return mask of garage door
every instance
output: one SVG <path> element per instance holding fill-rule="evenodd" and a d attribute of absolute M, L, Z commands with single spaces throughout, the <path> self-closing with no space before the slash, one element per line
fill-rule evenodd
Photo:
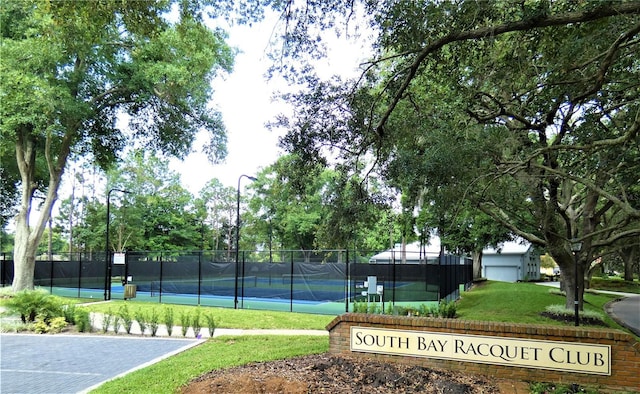
<path fill-rule="evenodd" d="M 486 266 L 485 269 L 487 279 L 492 280 L 510 282 L 517 282 L 519 278 L 518 277 L 518 270 L 516 266 Z"/>

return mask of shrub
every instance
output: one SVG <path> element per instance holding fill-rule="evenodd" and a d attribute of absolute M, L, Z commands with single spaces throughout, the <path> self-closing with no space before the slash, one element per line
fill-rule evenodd
<path fill-rule="evenodd" d="M 180 316 L 180 321 L 182 333 L 183 338 L 187 334 L 190 324 L 191 321 L 189 312 L 183 311 Z"/>
<path fill-rule="evenodd" d="M 74 325 L 76 324 L 75 313 L 76 309 L 76 305 L 74 304 L 66 304 L 61 307 L 65 320 L 70 324 Z"/>
<path fill-rule="evenodd" d="M 169 337 L 170 336 L 171 336 L 173 331 L 174 323 L 174 312 L 173 308 L 169 307 L 167 307 L 164 311 L 164 323 L 167 329 Z"/>
<path fill-rule="evenodd" d="M 36 333 L 58 333 L 62 331 L 68 324 L 64 317 L 61 316 L 55 317 L 47 321 L 43 316 L 38 316 L 35 323 L 33 327 Z"/>
<path fill-rule="evenodd" d="M 58 298 L 50 294 L 43 290 L 24 290 L 16 293 L 7 304 L 8 309 L 13 312 L 19 314 L 23 323 L 35 322 L 37 316 L 42 316 L 45 321 L 55 317 L 63 316 L 61 304 Z"/>
<path fill-rule="evenodd" d="M 441 300 L 438 305 L 431 308 L 429 312 L 433 317 L 450 318 L 455 318 L 457 311 L 457 305 L 455 301 L 451 301 L 449 302 Z"/>
<path fill-rule="evenodd" d="M 38 318 L 34 324 L 33 323 L 33 328 L 34 332 L 41 334 L 47 332 L 49 328 L 48 324 L 43 320 Z"/>
<path fill-rule="evenodd" d="M 555 304 L 553 305 L 548 305 L 545 309 L 546 313 L 557 316 L 571 317 L 575 318 L 575 311 L 572 309 L 568 309 L 563 305 Z M 591 310 L 585 310 L 579 312 L 579 316 L 581 320 L 585 320 L 591 324 L 600 324 L 604 323 L 604 316 L 601 314 Z"/>
<path fill-rule="evenodd" d="M 381 313 L 381 308 L 379 304 L 373 302 L 368 304 L 367 313 L 372 314 L 376 314 Z"/>
<path fill-rule="evenodd" d="M 52 319 L 51 320 L 49 324 L 49 333 L 58 333 L 62 331 L 67 325 L 68 324 L 64 317 L 56 317 Z"/>
<path fill-rule="evenodd" d="M 133 322 L 133 319 L 127 305 L 125 305 L 127 304 L 123 305 L 119 308 L 118 313 L 119 320 L 123 326 L 127 334 L 130 334 Z"/>
<path fill-rule="evenodd" d="M 193 317 L 191 319 L 191 323 L 194 333 L 194 337 L 199 337 L 202 326 L 201 319 L 201 314 L 200 309 L 196 308 L 194 311 Z"/>
<path fill-rule="evenodd" d="M 103 333 L 107 333 L 109 328 L 112 324 L 114 319 L 114 317 L 110 309 L 103 315 L 102 326 L 102 331 Z"/>
<path fill-rule="evenodd" d="M 210 337 L 214 337 L 214 332 L 217 326 L 217 322 L 213 314 L 213 312 L 208 312 L 210 313 L 205 314 L 205 319 L 209 333 Z"/>
<path fill-rule="evenodd" d="M 145 332 L 147 328 L 147 317 L 144 313 L 143 309 L 141 308 L 140 308 L 136 310 L 135 314 L 135 318 L 138 323 L 142 336 Z"/>
<path fill-rule="evenodd" d="M 364 302 L 354 301 L 353 309 L 354 313 L 367 313 L 368 311 L 368 306 L 366 302 Z"/>
<path fill-rule="evenodd" d="M 153 308 L 148 316 L 149 318 L 147 324 L 151 332 L 152 337 L 156 336 L 159 325 L 159 323 L 160 317 L 158 312 L 157 309 Z"/>
<path fill-rule="evenodd" d="M 89 311 L 83 308 L 75 308 L 74 320 L 76 327 L 79 332 L 91 332 L 92 328 L 91 322 L 90 315 Z"/>
<path fill-rule="evenodd" d="M 114 332 L 116 335 L 120 332 L 122 327 L 123 327 L 123 323 L 122 318 L 118 315 L 116 314 L 113 318 L 113 324 Z"/>

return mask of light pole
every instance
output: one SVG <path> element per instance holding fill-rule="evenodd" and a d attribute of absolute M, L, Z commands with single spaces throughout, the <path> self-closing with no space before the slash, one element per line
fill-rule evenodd
<path fill-rule="evenodd" d="M 113 188 L 108 191 L 107 200 L 106 228 L 105 253 L 106 266 L 105 271 L 105 277 L 104 300 L 106 301 L 111 299 L 111 282 L 110 284 L 112 270 L 111 263 L 111 255 L 109 251 L 109 238 L 110 216 L 110 197 L 111 193 L 115 191 L 130 194 L 128 191 L 120 189 Z"/>
<path fill-rule="evenodd" d="M 234 309 L 238 309 L 238 288 L 239 266 L 239 243 L 240 221 L 240 187 L 241 179 L 244 177 L 252 181 L 256 181 L 257 178 L 243 174 L 238 178 L 237 194 L 236 225 L 236 237 L 235 241 L 236 245 L 235 264 L 235 281 L 234 304 Z"/>
<path fill-rule="evenodd" d="M 578 254 L 580 251 L 583 243 L 575 239 L 571 240 L 571 249 L 573 253 L 574 261 L 574 307 L 575 327 L 579 326 L 579 300 L 578 267 Z"/>

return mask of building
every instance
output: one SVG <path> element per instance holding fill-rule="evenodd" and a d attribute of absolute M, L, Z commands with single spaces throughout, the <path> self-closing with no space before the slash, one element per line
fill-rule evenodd
<path fill-rule="evenodd" d="M 394 248 L 379 253 L 373 256 L 369 260 L 369 264 L 415 264 L 424 263 L 437 264 L 440 251 L 440 239 L 436 236 L 432 236 L 428 245 L 422 245 L 418 242 L 414 242 L 406 244 L 403 249 L 402 244 L 395 244 Z"/>
<path fill-rule="evenodd" d="M 483 250 L 482 266 L 482 276 L 490 280 L 510 282 L 536 280 L 540 280 L 540 255 L 532 245 L 526 241 L 522 240 L 501 243 L 497 249 L 491 248 L 487 248 Z"/>
<path fill-rule="evenodd" d="M 519 240 L 501 243 L 498 248 L 487 248 L 483 250 L 482 269 L 482 276 L 490 280 L 510 282 L 540 280 L 540 254 L 527 241 Z M 417 264 L 422 263 L 437 264 L 440 252 L 440 238 L 434 235 L 429 238 L 429 244 L 421 246 L 419 242 L 408 243 L 403 249 L 401 244 L 396 244 L 393 248 L 372 256 L 369 260 L 369 264 Z M 448 250 L 444 253 L 449 255 Z"/>

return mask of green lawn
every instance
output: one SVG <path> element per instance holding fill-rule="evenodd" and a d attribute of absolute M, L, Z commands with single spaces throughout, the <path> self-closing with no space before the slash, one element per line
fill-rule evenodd
<path fill-rule="evenodd" d="M 540 315 L 548 305 L 565 305 L 565 296 L 550 293 L 552 288 L 531 283 L 513 283 L 488 281 L 478 285 L 471 291 L 464 293 L 458 304 L 458 315 L 460 319 L 537 324 L 563 325 L 564 323 L 558 322 Z M 613 295 L 603 294 L 595 294 L 588 292 L 584 296 L 586 310 L 593 310 L 603 315 L 606 321 L 611 327 L 620 328 L 615 322 L 608 318 L 603 310 L 604 304 L 618 297 Z"/>
<path fill-rule="evenodd" d="M 328 351 L 329 337 L 301 336 L 246 336 L 244 337 L 220 337 L 208 340 L 201 345 L 145 368 L 104 384 L 92 392 L 97 394 L 108 393 L 151 393 L 156 394 L 173 393 L 192 379 L 212 370 L 227 368 L 254 362 L 266 361 L 289 358 L 301 355 L 323 353 Z"/>
<path fill-rule="evenodd" d="M 632 282 L 630 281 L 625 281 L 620 278 L 606 278 L 594 277 L 591 281 L 591 289 L 598 290 L 605 290 L 621 292 L 626 293 L 631 293 L 640 294 L 640 281 L 636 280 Z"/>

